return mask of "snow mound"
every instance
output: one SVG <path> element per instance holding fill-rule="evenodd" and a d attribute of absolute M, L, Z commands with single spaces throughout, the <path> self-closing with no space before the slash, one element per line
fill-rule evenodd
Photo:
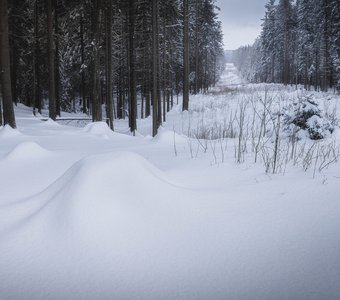
<path fill-rule="evenodd" d="M 168 145 L 172 145 L 175 143 L 185 143 L 186 141 L 186 139 L 182 136 L 173 131 L 162 128 L 163 129 L 160 129 L 157 135 L 154 139 L 155 141 L 159 143 L 163 143 Z"/>
<path fill-rule="evenodd" d="M 22 142 L 17 145 L 6 155 L 4 159 L 7 160 L 25 160 L 40 159 L 40 158 L 48 156 L 51 152 L 42 147 L 36 143 L 34 142 Z"/>
<path fill-rule="evenodd" d="M 98 136 L 107 136 L 111 134 L 112 132 L 110 128 L 108 126 L 106 122 L 93 122 L 95 123 L 91 123 L 85 126 L 83 130 L 87 133 Z"/>
<path fill-rule="evenodd" d="M 54 122 L 50 117 L 47 121 L 43 121 L 41 124 L 45 126 L 51 126 L 49 127 L 56 126 L 54 127 L 59 127 L 62 125 L 58 124 L 55 120 Z"/>
<path fill-rule="evenodd" d="M 150 189 L 157 184 L 165 184 L 170 183 L 163 172 L 158 169 L 141 156 L 137 154 L 128 152 L 122 153 L 109 153 L 87 157 L 74 164 L 60 179 L 59 182 L 63 182 L 64 187 L 68 186 L 72 188 L 66 192 L 73 197 L 80 199 L 88 198 L 97 199 L 109 197 L 113 199 L 113 195 L 119 193 L 123 194 L 130 193 L 136 193 L 136 196 L 140 195 L 138 189 L 143 190 Z M 131 186 L 134 186 L 134 191 L 131 191 Z"/>
<path fill-rule="evenodd" d="M 0 127 L 0 138 L 16 137 L 17 136 L 22 135 L 17 129 L 13 129 L 11 126 L 7 125 L 3 126 L 5 127 Z"/>
<path fill-rule="evenodd" d="M 113 138 L 116 139 L 128 140 L 132 138 L 129 131 L 128 134 L 119 133 L 110 129 L 106 122 L 95 122 L 93 123 L 88 124 L 81 130 L 87 134 L 89 134 L 100 138 L 107 139 Z"/>
<path fill-rule="evenodd" d="M 134 209 L 151 210 L 157 206 L 156 199 L 160 199 L 158 190 L 167 191 L 177 188 L 164 174 L 140 155 L 125 152 L 123 153 L 111 153 L 86 157 L 75 163 L 56 181 L 40 194 L 32 198 L 27 202 L 36 203 L 31 206 L 32 215 L 36 216 L 35 220 L 39 223 L 45 223 L 59 231 L 60 226 L 84 228 L 79 232 L 85 232 L 84 227 L 103 229 L 98 223 L 114 226 L 117 211 L 126 210 L 127 215 Z"/>

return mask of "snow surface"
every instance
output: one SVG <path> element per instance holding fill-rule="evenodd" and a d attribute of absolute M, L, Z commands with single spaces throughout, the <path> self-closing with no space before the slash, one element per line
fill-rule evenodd
<path fill-rule="evenodd" d="M 138 121 L 139 135 L 134 137 L 119 132 L 127 133 L 127 121 L 118 121 L 115 125 L 118 132 L 111 132 L 105 123 L 88 124 L 84 129 L 73 126 L 57 125 L 52 121 L 43 122 L 31 115 L 31 111 L 22 105 L 17 107 L 18 131 L 5 127 L 0 132 L 0 299 L 340 299 L 340 165 L 336 162 L 323 172 L 318 174 L 288 165 L 284 176 L 266 174 L 262 164 L 246 161 L 242 164 L 236 164 L 234 158 L 234 139 L 226 140 L 225 160 L 216 162 L 212 150 L 191 153 L 191 144 L 194 139 L 185 136 L 196 123 L 214 126 L 222 119 L 224 110 L 234 108 L 232 101 L 241 101 L 233 93 L 216 95 L 213 90 L 211 95 L 192 96 L 190 113 L 180 113 L 180 103 L 168 116 L 168 120 L 156 138 L 150 138 L 151 119 Z M 233 67 L 229 64 L 222 86 L 228 86 L 225 78 L 233 78 L 231 84 L 242 84 Z"/>

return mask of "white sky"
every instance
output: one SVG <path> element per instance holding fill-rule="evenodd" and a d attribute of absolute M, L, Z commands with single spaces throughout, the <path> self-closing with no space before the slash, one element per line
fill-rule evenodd
<path fill-rule="evenodd" d="M 219 16 L 219 20 L 222 21 L 222 26 L 224 37 L 224 48 L 228 50 L 232 50 L 244 45 L 251 44 L 254 42 L 256 37 L 260 34 L 262 21 L 260 20 L 264 17 L 265 9 L 264 7 L 268 0 L 216 0 L 216 5 L 220 7 Z"/>

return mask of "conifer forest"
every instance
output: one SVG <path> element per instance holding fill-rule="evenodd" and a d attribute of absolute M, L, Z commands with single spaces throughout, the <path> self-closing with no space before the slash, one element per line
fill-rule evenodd
<path fill-rule="evenodd" d="M 266 300 L 339 300 L 340 293 L 340 0 L 0 0 L 0 300 Z"/>
<path fill-rule="evenodd" d="M 235 63 L 245 77 L 254 82 L 271 82 L 296 85 L 301 84 L 308 90 L 312 89 L 325 91 L 329 88 L 336 88 L 340 83 L 340 2 L 336 0 L 324 0 L 320 1 L 302 0 L 293 1 L 285 0 L 276 1 L 272 0 L 266 4 L 261 33 L 253 45 L 239 48 L 235 54 Z"/>
<path fill-rule="evenodd" d="M 4 123 L 15 126 L 14 117 L 8 112 L 11 101 L 23 103 L 39 113 L 44 105 L 48 106 L 50 118 L 54 120 L 62 111 L 71 112 L 79 107 L 95 121 L 108 119 L 111 129 L 115 119 L 129 118 L 130 131 L 136 130 L 137 106 L 137 98 L 141 106 L 141 118 L 146 118 L 152 113 L 154 120 L 154 134 L 165 119 L 167 114 L 180 94 L 198 93 L 206 90 L 216 83 L 223 69 L 223 51 L 221 25 L 217 18 L 214 0 L 183 1 L 115 0 L 75 1 L 51 0 L 18 1 L 2 0 L 2 28 L 9 31 L 2 39 L 2 49 L 9 49 L 9 53 L 2 53 L 3 68 L 10 64 L 10 83 L 3 78 L 3 97 Z M 101 109 L 105 103 L 105 112 Z M 183 108 L 187 109 L 185 102 Z"/>

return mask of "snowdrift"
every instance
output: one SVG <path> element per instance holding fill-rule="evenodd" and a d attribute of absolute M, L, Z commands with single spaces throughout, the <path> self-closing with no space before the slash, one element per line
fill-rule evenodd
<path fill-rule="evenodd" d="M 2 127 L 0 125 L 0 138 L 7 138 L 16 137 L 22 134 L 21 133 L 19 130 L 15 129 L 14 129 L 8 125 L 6 125 Z"/>
<path fill-rule="evenodd" d="M 52 154 L 53 153 L 45 149 L 36 143 L 34 142 L 22 142 L 17 145 L 4 157 L 3 162 L 6 161 L 26 161 L 35 160 L 37 161 Z"/>
<path fill-rule="evenodd" d="M 229 187 L 227 193 L 188 189 L 175 184 L 167 176 L 137 153 L 112 153 L 90 156 L 77 162 L 55 182 L 38 195 L 0 208 L 0 243 L 1 255 L 0 288 L 5 299 L 221 299 L 264 298 L 288 299 L 292 298 L 325 299 L 333 297 L 339 293 L 337 269 L 339 265 L 339 244 L 333 235 L 340 226 L 335 201 L 326 201 L 310 200 L 308 193 L 299 202 L 299 209 L 295 208 L 297 199 L 285 197 L 277 198 L 265 195 L 275 195 L 280 185 L 279 181 L 268 189 L 265 184 L 258 187 L 256 195 L 251 195 L 248 190 Z"/>
<path fill-rule="evenodd" d="M 126 152 L 90 156 L 77 162 L 55 182 L 42 192 L 34 197 L 0 207 L 0 237 L 2 270 L 0 276 L 2 295 L 9 299 L 27 298 L 42 299 L 101 299 L 129 297 L 148 298 L 150 284 L 164 271 L 158 271 L 163 266 L 154 263 L 152 259 L 160 251 L 165 256 L 178 248 L 170 249 L 169 236 L 161 236 L 165 232 L 170 232 L 179 225 L 171 223 L 178 220 L 182 214 L 173 200 L 180 197 L 185 189 L 176 186 L 159 170 L 139 155 Z M 23 149 L 38 149 L 37 145 L 30 144 L 20 145 L 9 154 L 12 156 L 19 155 Z M 146 265 L 153 270 L 151 277 L 137 272 Z M 127 286 L 129 277 L 136 290 L 132 292 Z M 16 289 L 17 280 L 20 280 L 20 289 Z M 164 267 L 169 268 L 172 264 L 166 263 Z"/>
<path fill-rule="evenodd" d="M 68 230 L 77 225 L 98 226 L 90 221 L 97 221 L 107 214 L 114 221 L 111 217 L 116 214 L 120 207 L 135 209 L 140 207 L 144 209 L 151 208 L 157 201 L 161 203 L 161 197 L 157 200 L 159 191 L 171 190 L 176 188 L 163 173 L 139 155 L 132 153 L 124 153 L 111 153 L 87 157 L 77 162 L 55 182 L 40 194 L 15 205 L 11 208 L 13 212 L 22 205 L 31 207 L 31 212 L 25 218 L 26 222 L 38 222 L 42 220 L 50 225 L 54 219 L 56 229 L 62 224 Z M 49 152 L 33 142 L 20 143 L 6 156 L 5 160 L 22 159 L 27 152 L 27 159 L 36 158 L 42 155 L 47 155 Z"/>
<path fill-rule="evenodd" d="M 0 299 L 68 300 L 83 299 L 274 299 L 340 299 L 340 240 L 339 163 L 335 163 L 314 178 L 312 172 L 305 172 L 288 165 L 284 175 L 265 174 L 262 164 L 253 164 L 248 160 L 243 164 L 235 164 L 234 158 L 237 141 L 234 134 L 225 135 L 225 145 L 207 139 L 207 152 L 196 138 L 213 138 L 225 129 L 234 133 L 233 125 L 229 130 L 228 116 L 233 119 L 244 95 L 260 92 L 258 86 L 244 86 L 230 65 L 221 84 L 209 95 L 192 96 L 190 111 L 182 114 L 180 103 L 170 114 L 155 138 L 131 137 L 126 120 L 115 121 L 115 128 L 123 134 L 113 133 L 104 122 L 93 123 L 82 129 L 32 118 L 32 110 L 21 105 L 16 107 L 20 132 L 7 127 L 0 129 Z M 138 129 L 144 137 L 151 133 L 151 118 L 139 122 Z M 223 152 L 223 163 L 213 159 L 215 146 Z M 328 100 L 324 103 L 325 111 L 331 113 L 338 97 L 330 105 Z M 253 115 L 248 104 L 245 117 L 251 121 Z M 239 91 L 235 94 L 225 94 L 225 87 Z M 278 91 L 298 92 L 290 88 L 281 86 Z M 249 134 L 253 122 L 248 122 Z M 190 150 L 196 151 L 203 148 L 193 156 Z M 337 129 L 334 135 L 340 137 Z"/>

